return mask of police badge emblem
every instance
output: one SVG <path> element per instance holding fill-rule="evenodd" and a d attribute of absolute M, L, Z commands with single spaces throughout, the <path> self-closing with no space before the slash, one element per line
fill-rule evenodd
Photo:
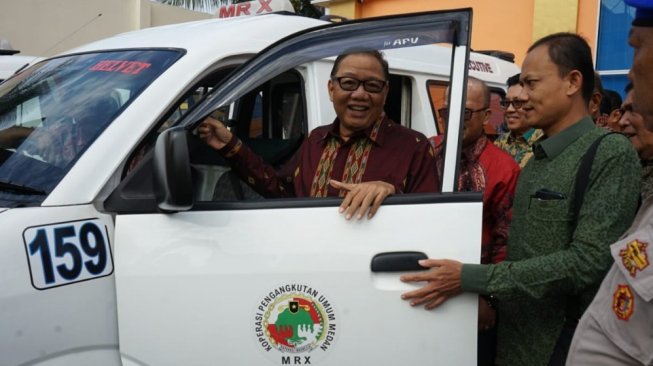
<path fill-rule="evenodd" d="M 634 299 L 632 291 L 628 285 L 618 285 L 617 289 L 614 293 L 613 298 L 613 305 L 612 307 L 614 312 L 619 319 L 626 321 L 632 316 L 634 309 Z"/>
<path fill-rule="evenodd" d="M 645 269 L 649 264 L 648 256 L 646 251 L 649 243 L 642 242 L 636 239 L 626 244 L 625 248 L 620 250 L 619 254 L 622 259 L 622 262 L 624 266 L 628 271 L 631 277 L 636 277 L 637 272 Z"/>

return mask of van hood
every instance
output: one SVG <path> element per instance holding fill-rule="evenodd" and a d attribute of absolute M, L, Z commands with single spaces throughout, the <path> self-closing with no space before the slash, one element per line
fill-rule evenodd
<path fill-rule="evenodd" d="M 0 207 L 0 213 L 2 213 L 4 211 L 8 210 L 8 208 L 4 208 Z"/>

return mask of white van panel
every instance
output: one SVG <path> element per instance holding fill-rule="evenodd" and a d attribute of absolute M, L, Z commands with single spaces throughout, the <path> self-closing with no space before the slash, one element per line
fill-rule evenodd
<path fill-rule="evenodd" d="M 433 258 L 452 258 L 469 263 L 479 263 L 482 204 L 477 202 L 382 206 L 373 220 L 347 221 L 337 213 L 337 207 L 188 212 L 171 215 L 118 215 L 116 239 L 122 244 L 116 256 L 116 273 L 121 352 L 129 358 L 150 365 L 212 365 L 216 363 L 249 365 L 284 364 L 284 357 L 310 357 L 312 364 L 331 365 L 376 365 L 425 364 L 434 360 L 443 365 L 473 365 L 476 361 L 475 349 L 477 322 L 476 315 L 477 297 L 473 295 L 458 296 L 432 312 L 412 307 L 400 299 L 401 293 L 416 287 L 399 282 L 399 273 L 371 273 L 370 264 L 374 255 L 385 252 L 420 251 Z M 264 299 L 281 286 L 296 284 L 307 286 L 318 292 L 317 298 L 328 302 L 333 315 L 334 333 L 328 343 L 321 342 L 311 351 L 283 353 L 271 346 L 270 335 L 257 335 L 257 319 L 272 311 Z M 397 334 L 391 338 L 375 338 L 375 334 Z M 301 217 L 301 226 L 291 222 Z"/>
<path fill-rule="evenodd" d="M 54 223 L 61 227 L 70 226 L 71 222 L 96 219 L 103 223 L 113 252 L 113 238 L 114 226 L 110 216 L 98 213 L 91 205 L 50 208 L 25 208 L 8 210 L 0 214 L 0 255 L 2 262 L 0 269 L 0 335 L 0 363 L 4 365 L 22 364 L 28 360 L 45 365 L 62 365 L 74 359 L 93 360 L 93 365 L 113 365 L 118 358 L 116 306 L 114 277 L 110 275 L 88 281 L 65 284 L 58 278 L 55 284 L 60 286 L 41 290 L 34 286 L 32 276 L 39 271 L 30 268 L 30 256 L 34 266 L 41 260 L 41 252 L 29 254 L 24 234 L 29 227 L 49 230 Z M 68 244 L 79 247 L 77 237 L 65 237 L 62 243 L 61 257 L 54 250 L 49 253 L 55 265 L 60 264 L 70 268 L 73 263 Z"/>

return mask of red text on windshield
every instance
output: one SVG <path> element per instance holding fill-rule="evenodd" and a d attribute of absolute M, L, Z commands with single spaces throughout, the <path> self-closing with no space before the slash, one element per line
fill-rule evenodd
<path fill-rule="evenodd" d="M 120 72 L 126 74 L 135 75 L 139 74 L 143 70 L 148 68 L 152 65 L 149 63 L 136 61 L 116 60 L 103 60 L 93 66 L 88 70 L 95 71 L 116 72 Z"/>

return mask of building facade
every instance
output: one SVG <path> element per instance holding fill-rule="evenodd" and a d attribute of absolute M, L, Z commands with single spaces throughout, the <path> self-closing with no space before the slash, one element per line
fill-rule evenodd
<path fill-rule="evenodd" d="M 120 33 L 161 25 L 212 18 L 212 14 L 201 13 L 156 3 L 149 0 L 22 0 L 18 1 L 0 0 L 0 38 L 8 40 L 11 44 L 13 49 L 20 50 L 21 54 L 44 57 L 53 55 L 75 47 Z"/>
<path fill-rule="evenodd" d="M 595 66 L 601 77 L 605 88 L 614 90 L 622 94 L 627 81 L 626 76 L 632 61 L 632 51 L 627 44 L 627 37 L 634 11 L 626 6 L 622 0 L 438 0 L 312 0 L 313 4 L 326 7 L 329 14 L 342 16 L 348 18 L 361 18 L 404 13 L 469 7 L 473 9 L 472 48 L 476 50 L 501 50 L 513 53 L 517 64 L 521 64 L 528 48 L 534 41 L 548 34 L 563 31 L 578 33 L 586 39 L 592 48 L 595 60 Z"/>
<path fill-rule="evenodd" d="M 325 7 L 329 14 L 353 19 L 404 13 L 469 7 L 473 9 L 472 48 L 476 50 L 501 50 L 515 54 L 515 62 L 520 65 L 531 43 L 542 36 L 559 31 L 571 31 L 581 35 L 587 39 L 594 53 L 596 70 L 600 73 L 605 88 L 614 90 L 622 94 L 627 81 L 627 73 L 632 63 L 632 50 L 627 44 L 627 38 L 634 11 L 625 5 L 624 0 L 347 0 L 312 0 L 312 4 Z M 217 17 L 213 14 L 196 12 L 160 4 L 149 0 L 26 0 L 18 1 L 0 0 L 0 38 L 9 40 L 14 48 L 20 50 L 22 54 L 37 56 L 50 56 L 71 48 L 96 40 L 124 32 L 155 26 Z"/>

